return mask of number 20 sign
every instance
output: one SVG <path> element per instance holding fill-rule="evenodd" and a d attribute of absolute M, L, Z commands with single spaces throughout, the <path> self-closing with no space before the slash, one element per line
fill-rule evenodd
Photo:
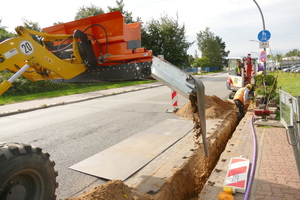
<path fill-rule="evenodd" d="M 32 44 L 31 43 L 31 42 L 25 40 L 21 42 L 19 47 L 20 47 L 21 52 L 26 55 L 30 55 L 34 52 L 34 48 Z"/>

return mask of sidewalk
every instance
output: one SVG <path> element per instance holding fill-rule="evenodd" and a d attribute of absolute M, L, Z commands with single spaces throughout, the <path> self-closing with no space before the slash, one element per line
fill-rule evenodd
<path fill-rule="evenodd" d="M 245 194 L 239 193 L 234 194 L 235 200 L 249 199 L 254 200 L 300 200 L 300 181 L 292 147 L 287 141 L 286 130 L 284 127 L 258 126 L 255 125 L 256 138 L 257 144 L 256 164 L 255 173 L 253 176 L 253 183 L 248 198 L 245 198 Z M 254 138 L 251 130 L 250 121 L 252 116 L 252 112 L 248 112 L 236 129 L 231 138 L 228 142 L 225 150 L 221 155 L 219 161 L 216 166 L 206 184 L 199 195 L 199 200 L 218 200 L 218 194 L 222 192 L 222 188 L 228 168 L 229 163 L 231 158 L 241 156 L 250 160 L 251 164 L 253 163 L 253 157 L 254 147 L 253 142 Z M 250 166 L 249 173 L 251 172 L 251 165 Z"/>

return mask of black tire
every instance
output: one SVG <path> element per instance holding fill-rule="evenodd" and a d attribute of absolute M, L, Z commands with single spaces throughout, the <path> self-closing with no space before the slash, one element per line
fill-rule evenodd
<path fill-rule="evenodd" d="M 54 169 L 55 163 L 49 159 L 50 155 L 48 153 L 42 152 L 42 149 L 40 148 L 25 144 L 13 143 L 0 143 L 0 199 L 3 200 L 55 200 L 56 198 L 55 191 L 58 186 L 56 181 L 57 173 Z"/>

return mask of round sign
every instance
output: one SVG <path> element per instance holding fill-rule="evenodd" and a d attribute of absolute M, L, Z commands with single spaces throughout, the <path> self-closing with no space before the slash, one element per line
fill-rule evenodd
<path fill-rule="evenodd" d="M 260 60 L 261 62 L 265 62 L 267 58 L 267 55 L 265 51 L 262 51 L 260 54 Z"/>
<path fill-rule="evenodd" d="M 20 46 L 19 46 L 22 53 L 26 55 L 30 55 L 34 52 L 34 48 L 31 42 L 24 40 L 25 41 L 21 41 Z"/>
<path fill-rule="evenodd" d="M 271 33 L 267 30 L 261 30 L 263 31 L 259 32 L 258 36 L 258 40 L 261 42 L 266 42 L 270 39 L 271 35 Z"/>

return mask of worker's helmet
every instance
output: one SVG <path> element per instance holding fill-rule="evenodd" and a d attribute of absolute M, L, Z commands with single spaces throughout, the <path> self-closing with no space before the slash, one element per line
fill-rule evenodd
<path fill-rule="evenodd" d="M 256 74 L 259 76 L 263 74 L 263 71 L 260 71 Z"/>
<path fill-rule="evenodd" d="M 246 87 L 250 89 L 248 90 L 252 90 L 252 85 L 251 84 L 247 84 Z"/>

